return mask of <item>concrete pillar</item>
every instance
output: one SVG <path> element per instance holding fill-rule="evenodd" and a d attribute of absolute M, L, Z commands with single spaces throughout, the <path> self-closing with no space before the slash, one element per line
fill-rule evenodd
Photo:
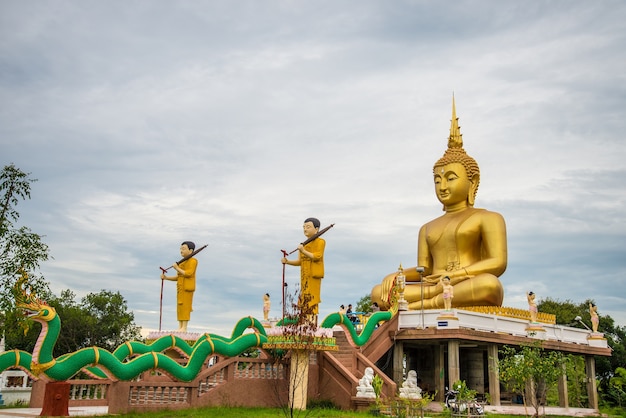
<path fill-rule="evenodd" d="M 289 393 L 290 403 L 293 409 L 306 410 L 309 374 L 309 352 L 305 350 L 292 349 L 290 368 L 290 380 Z"/>
<path fill-rule="evenodd" d="M 562 371 L 561 375 L 558 380 L 558 388 L 559 406 L 563 408 L 569 408 L 568 392 L 567 381 L 566 366 L 564 362 L 561 367 L 562 367 Z"/>
<path fill-rule="evenodd" d="M 477 394 L 484 394 L 485 390 L 484 361 L 484 353 L 482 349 L 475 348 L 467 350 L 464 354 L 463 364 L 466 383 L 469 389 L 476 390 Z"/>
<path fill-rule="evenodd" d="M 444 368 L 445 364 L 444 353 L 445 355 L 444 345 L 439 344 L 434 347 L 434 371 L 435 375 L 434 378 L 436 394 L 436 401 L 442 402 L 444 400 L 445 388 L 445 372 Z"/>
<path fill-rule="evenodd" d="M 57 382 L 48 382 L 45 387 L 45 392 L 42 410 L 40 416 L 69 416 L 68 410 L 70 390 L 70 383 L 66 381 L 59 381 Z"/>
<path fill-rule="evenodd" d="M 404 357 L 404 344 L 400 341 L 396 341 L 396 344 L 394 345 L 393 360 L 393 379 L 396 384 L 400 387 L 402 385 L 404 378 L 403 374 L 404 370 L 404 365 L 403 361 Z"/>
<path fill-rule="evenodd" d="M 449 388 L 456 382 L 460 380 L 460 361 L 459 348 L 460 344 L 458 340 L 448 340 L 448 382 Z"/>
<path fill-rule="evenodd" d="M 595 369 L 595 361 L 594 356 L 590 355 L 586 355 L 585 358 L 586 369 L 587 385 L 587 391 L 589 403 L 589 408 L 598 409 L 598 397 L 596 384 Z"/>
<path fill-rule="evenodd" d="M 487 350 L 488 352 L 488 370 L 489 392 L 491 400 L 491 405 L 500 406 L 500 386 L 499 373 L 498 346 L 494 343 L 490 343 Z"/>

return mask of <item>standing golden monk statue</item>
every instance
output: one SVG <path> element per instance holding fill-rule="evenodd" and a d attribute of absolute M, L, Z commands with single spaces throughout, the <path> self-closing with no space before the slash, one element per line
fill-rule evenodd
<path fill-rule="evenodd" d="M 436 196 L 443 205 L 445 214 L 421 226 L 418 238 L 418 265 L 424 268 L 423 277 L 416 271 L 416 267 L 404 269 L 407 284 L 404 295 L 411 309 L 424 309 L 444 308 L 444 295 L 441 277 L 448 276 L 454 292 L 453 306 L 501 306 L 504 294 L 502 285 L 498 277 L 505 272 L 507 264 L 507 246 L 505 222 L 500 214 L 482 209 L 473 208 L 480 177 L 478 163 L 464 151 L 453 97 L 452 108 L 452 117 L 448 147 L 442 158 L 435 163 L 433 170 Z M 396 272 L 385 277 L 380 285 L 375 286 L 372 292 L 372 301 L 378 303 L 381 309 L 389 309 L 390 293 L 394 287 Z M 413 285 L 408 283 L 421 281 L 421 284 Z"/>
<path fill-rule="evenodd" d="M 193 298 L 196 286 L 196 271 L 198 262 L 197 259 L 192 257 L 195 249 L 195 243 L 188 241 L 184 241 L 180 247 L 180 253 L 183 258 L 179 263 L 175 263 L 171 266 L 176 270 L 176 275 L 170 276 L 165 275 L 165 269 L 161 275 L 162 280 L 177 281 L 177 317 L 179 324 L 178 332 L 187 332 L 187 326 L 190 319 L 190 315 L 193 310 L 192 306 Z"/>
<path fill-rule="evenodd" d="M 324 277 L 324 262 L 325 240 L 319 237 L 320 221 L 316 218 L 307 218 L 303 224 L 303 230 L 304 234 L 307 238 L 306 242 L 300 244 L 297 249 L 299 252 L 297 260 L 288 260 L 285 256 L 280 260 L 284 264 L 295 266 L 300 266 L 301 270 L 300 297 L 300 302 L 306 301 L 308 305 L 307 311 L 316 316 L 319 311 L 319 305 L 321 302 L 321 281 Z"/>

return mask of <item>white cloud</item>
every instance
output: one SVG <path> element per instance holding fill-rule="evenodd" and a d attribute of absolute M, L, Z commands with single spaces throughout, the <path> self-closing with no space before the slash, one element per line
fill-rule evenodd
<path fill-rule="evenodd" d="M 12 162 L 41 180 L 33 186 L 33 200 L 20 205 L 23 223 L 44 236 L 55 258 L 42 267 L 55 290 L 71 287 L 79 295 L 105 288 L 122 291 L 141 326 L 157 328 L 160 284 L 158 267 L 177 261 L 179 242 L 190 239 L 210 247 L 201 254 L 192 328 L 228 335 L 239 317 L 261 314 L 263 292 L 272 293 L 272 315 L 278 316 L 282 277 L 280 249 L 291 250 L 302 240 L 301 221 L 310 215 L 337 226 L 328 233 L 322 316 L 344 304 L 356 301 L 399 264 L 415 265 L 418 226 L 442 213 L 431 184 L 432 165 L 444 152 L 449 126 L 451 95 L 454 91 L 466 150 L 480 163 L 482 178 L 476 205 L 503 213 L 508 225 L 510 266 L 502 279 L 506 288 L 505 304 L 523 308 L 529 286 L 541 297 L 580 301 L 592 296 L 601 311 L 626 324 L 621 294 L 626 294 L 623 205 L 626 193 L 620 181 L 626 150 L 620 137 L 624 131 L 624 22 L 626 7 L 620 2 L 540 2 L 522 6 L 515 2 L 460 2 L 444 6 L 433 3 L 318 2 L 314 5 L 279 1 L 231 3 L 152 2 L 5 3 L 0 6 L 0 140 L 4 165 Z M 173 288 L 165 283 L 164 327 L 176 327 Z M 297 269 L 286 269 L 291 289 L 299 279 Z"/>

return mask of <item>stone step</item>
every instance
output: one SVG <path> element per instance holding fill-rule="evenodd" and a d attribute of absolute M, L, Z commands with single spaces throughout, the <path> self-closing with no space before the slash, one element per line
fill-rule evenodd
<path fill-rule="evenodd" d="M 336 344 L 339 349 L 330 354 L 341 364 L 348 369 L 352 371 L 355 365 L 354 356 L 354 352 L 357 350 L 350 344 L 347 334 L 343 331 L 335 331 L 333 335 L 335 338 Z"/>

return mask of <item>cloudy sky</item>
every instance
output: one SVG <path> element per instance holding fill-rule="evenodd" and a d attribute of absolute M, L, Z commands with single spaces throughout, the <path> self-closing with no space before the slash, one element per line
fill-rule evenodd
<path fill-rule="evenodd" d="M 340 304 L 354 303 L 400 264 L 415 266 L 418 227 L 442 213 L 433 189 L 432 166 L 446 149 L 454 93 L 465 149 L 481 166 L 481 182 L 475 206 L 500 212 L 507 222 L 509 264 L 503 277 L 506 306 L 526 308 L 525 292 L 577 303 L 593 298 L 601 312 L 626 326 L 626 188 L 624 184 L 626 151 L 626 4 L 622 1 L 271 1 L 0 1 L 0 164 L 13 164 L 37 179 L 30 200 L 19 204 L 20 222 L 43 236 L 54 258 L 41 267 L 56 294 L 69 287 L 79 296 L 105 289 L 121 292 L 144 329 L 159 328 L 160 268 L 179 259 L 179 245 L 184 239 L 210 245 L 199 257 L 198 284 L 189 331 L 229 334 L 238 319 L 249 314 L 262 318 L 262 294 L 272 294 L 272 317 L 281 314 L 282 250 L 292 251 L 303 240 L 302 221 L 311 215 L 336 226 L 327 233 L 321 317 L 337 310 Z M 165 282 L 163 329 L 176 329 L 175 283 Z M 292 290 L 299 280 L 299 269 L 287 266 L 286 279 Z"/>

